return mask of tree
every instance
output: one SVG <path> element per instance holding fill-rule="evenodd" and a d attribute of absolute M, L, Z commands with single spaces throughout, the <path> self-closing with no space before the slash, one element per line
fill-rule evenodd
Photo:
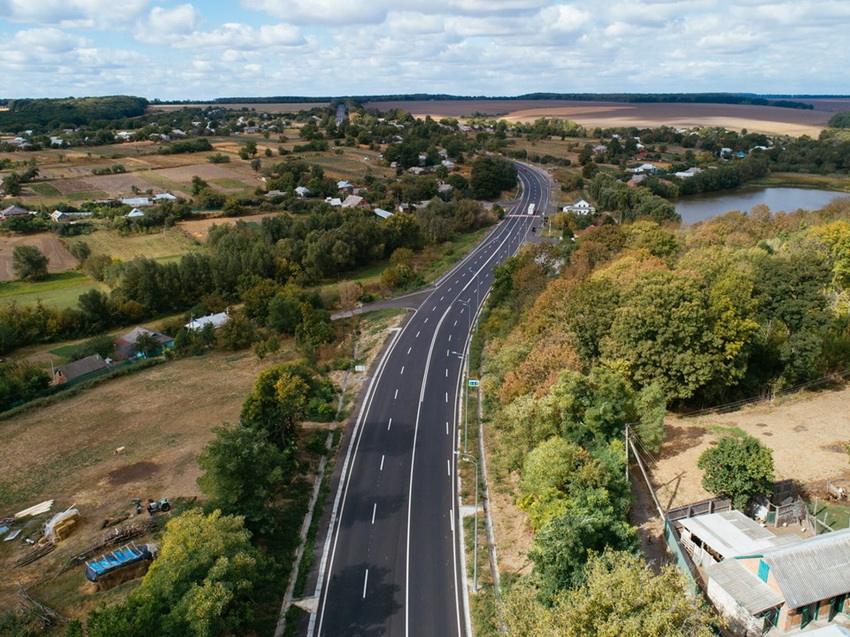
<path fill-rule="evenodd" d="M 475 199 L 489 199 L 498 197 L 501 192 L 516 187 L 517 173 L 514 164 L 505 159 L 491 156 L 480 156 L 473 160 L 470 185 Z"/>
<path fill-rule="evenodd" d="M 283 451 L 270 441 L 266 431 L 238 425 L 234 427 L 226 425 L 213 429 L 216 436 L 205 448 L 199 457 L 198 464 L 205 472 L 197 481 L 208 500 L 208 509 L 219 509 L 226 515 L 243 515 L 248 527 L 255 531 L 267 531 L 272 518 L 270 507 L 279 489 L 294 467 L 294 459 L 289 450 Z"/>
<path fill-rule="evenodd" d="M 666 565 L 656 574 L 641 557 L 630 553 L 607 550 L 601 554 L 593 555 L 584 568 L 584 582 L 568 591 L 561 591 L 553 597 L 549 606 L 537 600 L 538 591 L 527 584 L 518 584 L 505 597 L 502 608 L 508 634 L 536 637 L 609 637 L 624 635 L 632 637 L 710 637 L 715 634 L 712 625 L 722 624 L 721 620 L 690 590 L 675 566 Z"/>
<path fill-rule="evenodd" d="M 13 248 L 12 265 L 14 271 L 19 279 L 30 282 L 42 280 L 48 276 L 47 268 L 49 260 L 37 247 L 29 245 L 18 245 Z"/>
<path fill-rule="evenodd" d="M 151 634 L 172 635 L 214 636 L 239 633 L 239 629 L 251 616 L 251 594 L 264 565 L 262 555 L 250 544 L 251 533 L 245 528 L 242 517 L 222 515 L 219 510 L 206 515 L 197 508 L 170 519 L 160 543 L 159 555 L 138 587 L 132 592 L 124 603 L 89 613 L 86 626 L 89 637 L 140 637 Z"/>
<path fill-rule="evenodd" d="M 263 430 L 267 432 L 271 440 L 278 441 L 281 449 L 285 450 L 294 445 L 295 426 L 307 407 L 314 382 L 314 372 L 307 366 L 301 363 L 289 363 L 266 369 L 258 375 L 252 392 L 244 401 L 240 416 L 241 423 L 246 426 Z"/>
<path fill-rule="evenodd" d="M 583 569 L 590 553 L 603 551 L 607 548 L 618 550 L 633 550 L 637 547 L 636 531 L 625 518 L 617 515 L 608 501 L 604 490 L 597 490 L 595 497 L 589 498 L 580 506 L 573 507 L 544 525 L 536 536 L 529 556 L 534 564 L 534 575 L 544 596 L 552 596 L 560 590 L 574 586 L 582 581 L 584 574 Z"/>
<path fill-rule="evenodd" d="M 734 507 L 742 511 L 753 497 L 759 495 L 768 495 L 772 492 L 774 481 L 774 467 L 772 451 L 751 435 L 731 436 L 723 438 L 714 446 L 704 451 L 698 459 L 697 466 L 704 471 L 702 486 L 708 491 L 720 497 L 732 497 Z"/>
<path fill-rule="evenodd" d="M 152 335 L 145 332 L 138 333 L 135 343 L 135 350 L 147 356 L 152 356 L 162 349 L 162 344 L 154 337 Z"/>

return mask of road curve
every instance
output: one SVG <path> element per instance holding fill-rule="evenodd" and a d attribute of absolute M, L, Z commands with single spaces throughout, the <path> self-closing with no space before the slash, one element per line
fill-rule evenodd
<path fill-rule="evenodd" d="M 344 453 L 328 531 L 321 558 L 315 594 L 319 599 L 318 610 L 309 618 L 308 637 L 423 636 L 460 637 L 468 635 L 461 567 L 463 558 L 457 504 L 457 470 L 454 452 L 458 438 L 460 383 L 463 372 L 462 357 L 473 320 L 493 279 L 492 268 L 516 252 L 538 217 L 525 214 L 532 202 L 538 214 L 548 208 L 549 179 L 541 170 L 517 163 L 522 193 L 503 220 L 475 250 L 436 283 L 432 292 L 396 333 L 374 368 L 355 426 Z"/>

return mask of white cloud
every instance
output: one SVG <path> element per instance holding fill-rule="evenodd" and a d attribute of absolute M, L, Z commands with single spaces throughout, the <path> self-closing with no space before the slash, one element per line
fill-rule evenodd
<path fill-rule="evenodd" d="M 130 23 L 138 17 L 149 4 L 150 0 L 6 0 L 0 3 L 0 19 L 11 22 L 57 25 L 63 27 L 86 28 L 101 28 L 121 26 Z"/>

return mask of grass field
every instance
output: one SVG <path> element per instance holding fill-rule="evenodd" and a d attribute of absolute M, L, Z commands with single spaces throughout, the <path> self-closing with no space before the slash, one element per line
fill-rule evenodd
<path fill-rule="evenodd" d="M 48 183 L 31 183 L 27 186 L 40 196 L 47 197 L 57 197 L 61 195 L 60 191 L 52 185 Z"/>
<path fill-rule="evenodd" d="M 0 282 L 0 304 L 7 305 L 14 303 L 23 305 L 41 302 L 46 306 L 59 308 L 76 307 L 79 295 L 91 289 L 107 289 L 105 286 L 76 271 L 68 271 L 48 275 L 47 280 L 31 283 L 16 281 Z"/>
<path fill-rule="evenodd" d="M 135 234 L 123 235 L 115 230 L 107 229 L 100 229 L 91 234 L 67 239 L 69 246 L 82 241 L 88 244 L 94 254 L 106 254 L 114 258 L 126 261 L 138 257 L 157 259 L 176 257 L 189 252 L 203 249 L 201 245 L 187 236 L 185 232 L 177 228 L 169 228 L 162 231 L 146 234 Z"/>

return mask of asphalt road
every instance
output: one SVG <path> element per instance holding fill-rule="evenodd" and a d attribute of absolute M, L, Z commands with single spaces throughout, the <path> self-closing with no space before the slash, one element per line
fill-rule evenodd
<path fill-rule="evenodd" d="M 549 182 L 541 173 L 518 163 L 523 193 L 508 215 L 469 256 L 442 278 L 392 341 L 375 367 L 348 447 L 340 458 L 342 467 L 317 580 L 318 611 L 311 617 L 307 635 L 358 637 L 365 636 L 468 636 L 461 565 L 463 559 L 457 503 L 457 469 L 455 457 L 462 394 L 463 355 L 473 319 L 491 284 L 493 267 L 516 252 L 533 225 L 539 226 L 539 217 L 525 214 L 533 202 L 538 213 L 548 207 Z"/>

